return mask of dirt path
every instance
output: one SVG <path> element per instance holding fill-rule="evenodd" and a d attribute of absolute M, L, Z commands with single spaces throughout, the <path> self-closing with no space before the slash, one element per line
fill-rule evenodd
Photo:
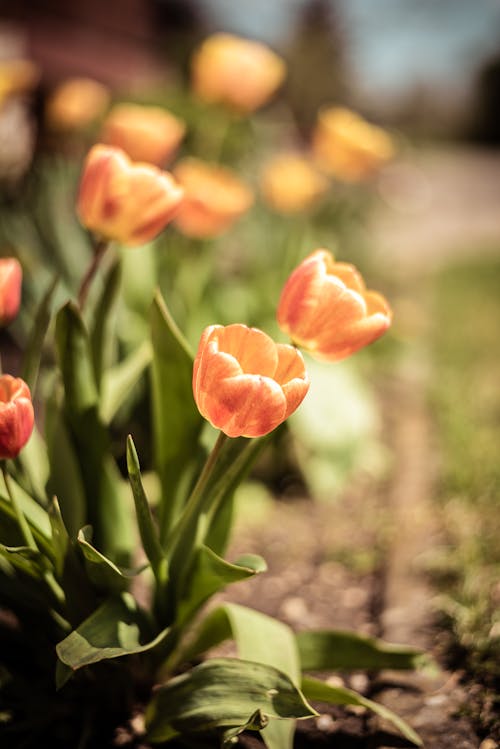
<path fill-rule="evenodd" d="M 269 562 L 269 573 L 230 593 L 229 597 L 287 621 L 293 628 L 349 628 L 383 637 L 388 641 L 419 646 L 429 652 L 436 652 L 432 599 L 434 594 L 422 572 L 421 561 L 439 540 L 439 522 L 432 503 L 433 485 L 437 470 L 432 418 L 426 399 L 426 385 L 433 363 L 426 360 L 425 337 L 417 331 L 415 343 L 381 392 L 385 422 L 384 436 L 394 455 L 394 470 L 387 484 L 378 487 L 357 485 L 330 506 L 308 502 L 278 503 L 262 524 L 239 530 L 235 550 L 261 553 Z M 421 153 L 389 170 L 380 189 L 387 202 L 372 219 L 371 229 L 378 258 L 391 269 L 402 296 L 419 308 L 420 326 L 428 308 L 416 279 L 478 247 L 487 252 L 500 246 L 500 154 L 471 150 L 444 150 Z M 427 749 L 495 749 L 488 739 L 482 743 L 461 710 L 467 699 L 458 674 L 444 671 L 435 676 L 384 672 L 372 678 L 356 674 L 347 684 L 380 701 L 401 715 L 419 732 Z M 390 727 L 374 717 L 344 712 L 301 726 L 297 746 L 374 747 L 407 746 Z M 368 571 L 357 563 L 363 557 L 375 560 Z"/>

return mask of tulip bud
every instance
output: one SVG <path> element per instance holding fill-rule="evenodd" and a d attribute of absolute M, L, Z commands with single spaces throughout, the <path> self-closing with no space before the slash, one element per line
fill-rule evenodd
<path fill-rule="evenodd" d="M 31 436 L 34 424 L 34 414 L 29 387 L 23 380 L 7 374 L 0 376 L 0 460 L 15 458 Z"/>
<path fill-rule="evenodd" d="M 314 207 L 327 190 L 329 185 L 328 180 L 322 175 L 317 170 L 307 158 L 299 153 L 290 152 L 281 154 L 275 157 L 265 165 L 261 175 L 261 189 L 264 197 L 269 206 L 279 213 L 286 214 L 297 214 L 308 210 Z"/>
<path fill-rule="evenodd" d="M 119 149 L 99 144 L 93 147 L 86 158 L 80 185 L 77 208 L 82 224 L 95 233 L 109 240 L 116 240 L 124 245 L 137 246 L 153 240 L 173 218 L 179 209 L 183 196 L 183 191 L 170 173 L 162 171 L 152 165 L 131 162 L 127 155 Z"/>
<path fill-rule="evenodd" d="M 110 145 L 120 148 L 134 161 L 146 162 L 160 166 L 166 163 L 174 154 L 184 136 L 186 129 L 184 122 L 169 112 L 159 107 L 150 107 L 131 104 L 119 104 L 114 107 L 105 120 L 101 134 L 101 142 Z"/>
<path fill-rule="evenodd" d="M 353 265 L 335 262 L 331 253 L 320 248 L 306 258 L 292 273 L 285 285 L 279 303 L 277 317 L 280 328 L 291 337 L 296 344 L 308 350 L 315 358 L 332 361 L 343 359 L 381 336 L 390 326 L 392 314 L 387 302 L 381 294 L 366 290 L 362 277 Z"/>
<path fill-rule="evenodd" d="M 207 102 L 224 104 L 237 111 L 245 113 L 253 112 L 267 102 L 279 87 L 285 76 L 285 65 L 282 59 L 262 43 L 223 33 L 217 33 L 207 38 L 194 55 L 192 62 L 192 83 L 194 91 L 199 98 Z"/>
<path fill-rule="evenodd" d="M 356 113 L 344 108 L 330 107 L 320 111 L 317 124 L 314 131 L 312 147 L 316 162 L 325 172 L 347 182 L 359 182 L 372 176 L 386 162 L 394 155 L 394 147 L 391 137 L 382 129 L 369 123 Z"/>
<path fill-rule="evenodd" d="M 17 315 L 19 308 L 21 299 L 22 269 L 20 263 L 14 258 L 4 258 L 0 260 L 0 326 L 4 326 L 11 322 Z"/>
<path fill-rule="evenodd" d="M 309 383 L 302 356 L 295 348 L 287 344 L 277 344 L 262 331 L 238 323 L 226 327 L 218 325 L 207 327 L 202 335 L 194 364 L 193 377 L 193 389 L 195 401 L 200 412 L 213 426 L 222 430 L 228 437 L 258 437 L 269 433 L 287 418 L 300 404 L 308 391 Z"/>
<path fill-rule="evenodd" d="M 102 84 L 92 79 L 83 77 L 69 78 L 56 88 L 48 99 L 46 109 L 46 118 L 49 126 L 57 130 L 70 132 L 79 130 L 88 127 L 102 116 L 108 107 L 110 98 L 109 90 Z"/>
<path fill-rule="evenodd" d="M 250 208 L 253 201 L 253 193 L 231 170 L 193 158 L 188 158 L 179 162 L 173 170 L 173 174 L 185 191 L 184 199 L 175 221 L 177 228 L 188 237 L 197 238 L 212 238 L 218 236 L 225 231 Z"/>

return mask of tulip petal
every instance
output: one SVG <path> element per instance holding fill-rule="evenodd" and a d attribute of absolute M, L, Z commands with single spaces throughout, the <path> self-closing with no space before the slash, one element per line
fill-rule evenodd
<path fill-rule="evenodd" d="M 248 437 L 259 437 L 271 431 L 284 420 L 286 412 L 286 401 L 282 388 L 271 378 L 246 374 L 220 381 L 218 388 L 211 393 L 209 409 L 210 413 L 209 420 L 226 434 L 231 437 L 243 436 Z"/>
<path fill-rule="evenodd" d="M 239 324 L 234 324 L 225 327 L 218 336 L 220 350 L 230 354 L 236 358 L 244 374 L 256 374 L 273 378 L 278 362 L 278 356 L 275 342 L 266 334 L 262 331 Z"/>

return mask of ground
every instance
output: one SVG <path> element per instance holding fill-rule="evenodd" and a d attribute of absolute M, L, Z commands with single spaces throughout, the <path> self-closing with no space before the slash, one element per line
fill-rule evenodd
<path fill-rule="evenodd" d="M 434 486 L 439 470 L 439 456 L 432 410 L 429 404 L 427 382 L 433 367 L 421 338 L 435 321 L 429 320 L 430 308 L 422 279 L 476 246 L 498 253 L 500 233 L 500 183 L 498 179 L 499 155 L 470 149 L 424 152 L 415 159 L 411 156 L 392 168 L 380 184 L 380 194 L 388 201 L 374 215 L 370 229 L 376 258 L 389 264 L 401 306 L 401 314 L 407 316 L 413 341 L 393 372 L 377 386 L 384 420 L 382 438 L 393 453 L 391 476 L 374 486 L 361 479 L 329 504 L 303 500 L 277 502 L 262 521 L 239 527 L 230 557 L 241 552 L 261 553 L 268 562 L 269 572 L 227 592 L 228 599 L 254 607 L 283 620 L 295 628 L 346 628 L 381 637 L 388 641 L 421 647 L 435 657 L 441 668 L 438 674 L 406 674 L 387 672 L 343 678 L 351 686 L 398 712 L 420 734 L 427 749 L 495 749 L 494 733 L 483 731 L 471 707 L 483 687 L 468 682 L 461 668 L 446 669 L 446 638 L 436 624 L 435 591 L 420 564 L 439 543 L 443 532 L 433 499 Z M 406 742 L 374 716 L 339 709 L 298 725 L 297 746 L 380 747 L 406 746 Z"/>

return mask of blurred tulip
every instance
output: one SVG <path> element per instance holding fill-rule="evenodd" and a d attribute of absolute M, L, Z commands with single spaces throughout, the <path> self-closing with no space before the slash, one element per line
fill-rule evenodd
<path fill-rule="evenodd" d="M 207 102 L 223 104 L 240 112 L 245 113 L 253 112 L 267 102 L 282 83 L 286 72 L 284 61 L 270 49 L 262 43 L 223 33 L 217 33 L 207 38 L 196 52 L 192 60 L 192 83 L 194 91 L 199 98 Z"/>
<path fill-rule="evenodd" d="M 0 104 L 10 96 L 26 92 L 34 88 L 38 83 L 40 76 L 40 70 L 33 62 L 26 60 L 19 59 L 15 60 L 4 60 L 0 61 Z"/>
<path fill-rule="evenodd" d="M 64 131 L 75 131 L 86 128 L 102 116 L 109 105 L 110 97 L 109 90 L 102 84 L 90 78 L 79 77 L 69 79 L 60 84 L 53 92 L 47 102 L 46 109 L 46 120 L 53 129 Z"/>
<path fill-rule="evenodd" d="M 294 343 L 308 350 L 315 358 L 333 361 L 343 359 L 381 336 L 391 324 L 392 314 L 387 302 L 381 294 L 366 290 L 362 277 L 353 265 L 335 262 L 333 255 L 326 250 L 320 248 L 307 257 L 292 273 L 285 285 L 279 302 L 277 318 L 281 329 L 291 337 Z"/>
<path fill-rule="evenodd" d="M 193 377 L 194 398 L 201 414 L 215 427 L 222 430 L 228 437 L 258 437 L 269 433 L 287 418 L 300 404 L 308 391 L 309 383 L 302 356 L 294 347 L 286 344 L 277 344 L 263 331 L 240 324 L 225 326 L 215 325 L 206 328 L 202 335 L 194 364 Z"/>
<path fill-rule="evenodd" d="M 225 231 L 250 208 L 253 202 L 253 193 L 230 169 L 210 164 L 194 158 L 187 158 L 178 163 L 173 170 L 173 174 L 185 191 L 185 198 L 175 221 L 176 226 L 186 236 L 194 238 L 210 238 L 218 236 Z"/>
<path fill-rule="evenodd" d="M 101 142 L 123 149 L 132 160 L 150 163 L 160 166 L 166 163 L 173 155 L 185 134 L 186 128 L 184 122 L 169 112 L 159 107 L 137 105 L 124 103 L 116 105 L 107 116 L 102 129 L 100 138 Z"/>
<path fill-rule="evenodd" d="M 332 107 L 322 110 L 319 114 L 318 121 L 313 136 L 313 153 L 318 165 L 327 173 L 347 182 L 357 182 L 368 178 L 394 155 L 394 147 L 391 137 L 382 129 L 369 123 L 357 114 L 347 109 Z"/>
<path fill-rule="evenodd" d="M 0 326 L 4 326 L 11 322 L 17 315 L 19 308 L 21 299 L 22 269 L 20 263 L 14 258 L 4 258 L 0 260 Z"/>
<path fill-rule="evenodd" d="M 287 214 L 293 214 L 307 211 L 313 207 L 327 190 L 329 185 L 328 181 L 323 175 L 319 174 L 317 170 L 307 158 L 299 153 L 290 152 L 278 155 L 266 164 L 261 174 L 260 184 L 264 198 L 271 208 L 280 213 Z"/>
<path fill-rule="evenodd" d="M 0 376 L 0 460 L 15 458 L 31 436 L 34 424 L 34 414 L 30 391 L 27 384 L 21 379 L 7 374 Z"/>
<path fill-rule="evenodd" d="M 82 224 L 95 233 L 108 240 L 116 240 L 125 245 L 136 246 L 152 240 L 172 220 L 179 208 L 183 197 L 183 190 L 170 173 L 162 171 L 153 165 L 131 162 L 127 155 L 119 149 L 99 144 L 91 149 L 85 161 L 78 198 L 77 209 Z"/>

